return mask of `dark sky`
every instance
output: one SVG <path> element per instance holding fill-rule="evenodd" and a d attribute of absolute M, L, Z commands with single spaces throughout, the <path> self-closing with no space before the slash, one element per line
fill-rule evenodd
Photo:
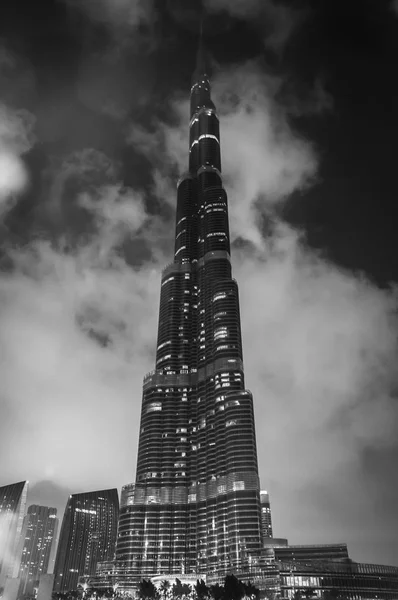
<path fill-rule="evenodd" d="M 347 541 L 353 559 L 398 564 L 397 526 L 397 331 L 395 286 L 398 279 L 397 147 L 398 115 L 398 3 L 375 0 L 302 0 L 286 2 L 252 0 L 206 1 L 206 39 L 220 114 L 226 181 L 230 196 L 236 275 L 240 285 L 248 387 L 255 393 L 261 478 L 271 495 L 275 534 L 296 543 Z M 171 260 L 175 179 L 181 169 L 188 125 L 185 108 L 195 56 L 198 1 L 16 0 L 0 4 L 0 192 L 2 251 L 0 339 L 6 355 L 1 400 L 0 485 L 23 478 L 31 480 L 31 501 L 64 505 L 67 494 L 97 487 L 119 486 L 134 479 L 142 375 L 153 367 L 159 287 L 159 269 Z M 263 330 L 252 325 L 251 311 L 264 314 Z"/>

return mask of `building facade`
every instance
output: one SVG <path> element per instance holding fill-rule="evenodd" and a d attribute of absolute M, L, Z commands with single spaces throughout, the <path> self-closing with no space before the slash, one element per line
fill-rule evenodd
<path fill-rule="evenodd" d="M 332 544 L 300 545 L 280 545 L 274 546 L 275 559 L 282 562 L 305 561 L 345 561 L 349 560 L 349 556 L 347 546 L 344 542 L 339 544 Z"/>
<path fill-rule="evenodd" d="M 159 320 L 155 369 L 144 378 L 142 406 L 135 486 L 130 491 L 130 501 L 121 507 L 116 556 L 116 569 L 121 586 L 128 588 L 133 580 L 162 574 L 173 575 L 205 574 L 211 578 L 222 578 L 230 571 L 242 576 L 259 565 L 264 527 L 262 519 L 252 394 L 245 388 L 238 287 L 232 276 L 227 196 L 221 176 L 219 121 L 211 96 L 203 49 L 200 48 L 192 84 L 189 135 L 189 169 L 178 181 L 174 261 L 162 272 Z"/>
<path fill-rule="evenodd" d="M 28 484 L 27 480 L 1 487 L 0 488 L 0 587 L 4 588 L 7 578 L 16 577 L 18 573 L 21 547 L 21 536 L 26 507 Z"/>
<path fill-rule="evenodd" d="M 35 587 L 37 587 L 41 575 L 47 574 L 49 565 L 50 558 L 58 527 L 57 509 L 36 505 L 30 505 L 24 520 L 23 533 L 23 545 L 19 572 L 20 584 L 20 594 L 24 596 L 32 596 Z"/>
<path fill-rule="evenodd" d="M 300 598 L 323 598 L 347 600 L 398 600 L 398 567 L 359 563 L 351 561 L 326 561 L 314 560 L 308 561 L 282 562 L 278 563 L 280 579 L 280 597 L 284 599 Z"/>
<path fill-rule="evenodd" d="M 79 578 L 94 576 L 96 572 L 97 563 L 103 561 L 111 561 L 114 557 L 119 511 L 119 502 L 117 489 L 109 489 L 100 491 L 71 495 L 68 500 L 63 520 L 58 546 L 54 571 L 54 592 L 63 592 L 76 590 Z"/>

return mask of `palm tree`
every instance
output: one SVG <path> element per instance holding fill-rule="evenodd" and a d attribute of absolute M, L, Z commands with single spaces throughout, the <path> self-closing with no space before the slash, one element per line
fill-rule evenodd
<path fill-rule="evenodd" d="M 186 583 L 187 584 L 182 584 L 182 597 L 184 598 L 188 598 L 190 595 L 192 591 L 192 589 L 190 585 Z"/>
<path fill-rule="evenodd" d="M 220 586 L 218 583 L 209 587 L 209 591 L 210 595 L 213 600 L 223 600 L 224 598 L 225 591 L 224 586 Z"/>
<path fill-rule="evenodd" d="M 159 590 L 163 598 L 163 600 L 166 600 L 168 593 L 170 589 L 171 585 L 169 580 L 163 579 L 159 587 Z"/>
<path fill-rule="evenodd" d="M 226 576 L 224 586 L 226 599 L 231 600 L 242 600 L 245 595 L 245 589 L 242 581 L 238 580 L 236 576 L 232 574 Z"/>
<path fill-rule="evenodd" d="M 177 577 L 172 587 L 172 594 L 174 599 L 181 599 L 183 595 L 183 588 L 181 580 L 180 581 Z"/>
<path fill-rule="evenodd" d="M 144 579 L 139 582 L 138 597 L 142 600 L 157 600 L 159 596 L 158 592 L 155 586 L 151 580 L 146 580 Z"/>
<path fill-rule="evenodd" d="M 197 582 L 194 587 L 194 590 L 198 599 L 199 600 L 204 600 L 208 598 L 209 596 L 209 588 L 202 579 L 201 580 L 197 580 Z"/>

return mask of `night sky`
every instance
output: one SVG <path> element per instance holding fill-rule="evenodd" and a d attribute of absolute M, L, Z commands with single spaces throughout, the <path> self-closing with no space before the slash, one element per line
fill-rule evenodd
<path fill-rule="evenodd" d="M 261 486 L 270 492 L 275 536 L 297 543 L 347 542 L 353 560 L 398 565 L 398 441 L 397 378 L 398 186 L 398 3 L 378 0 L 205 0 L 205 35 L 212 72 L 213 97 L 220 115 L 223 173 L 229 199 L 234 271 L 240 290 L 246 385 L 254 393 Z M 14 0 L 0 4 L 0 351 L 0 486 L 27 478 L 31 482 L 29 502 L 58 506 L 61 516 L 68 494 L 123 485 L 134 480 L 143 375 L 154 367 L 161 269 L 172 260 L 176 180 L 188 165 L 188 99 L 196 49 L 199 0 Z"/>

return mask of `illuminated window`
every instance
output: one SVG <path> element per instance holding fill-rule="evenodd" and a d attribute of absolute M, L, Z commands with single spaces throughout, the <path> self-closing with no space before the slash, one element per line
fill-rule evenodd
<path fill-rule="evenodd" d="M 176 277 L 172 276 L 168 278 L 162 283 L 162 287 L 163 286 L 169 282 L 175 279 L 175 278 Z"/>
<path fill-rule="evenodd" d="M 198 137 L 199 141 L 206 138 L 213 139 L 217 141 L 218 144 L 219 142 L 219 141 L 217 137 L 215 135 L 211 134 L 203 134 Z"/>
<path fill-rule="evenodd" d="M 244 481 L 237 481 L 233 483 L 233 491 L 242 491 L 245 489 L 245 485 Z"/>
<path fill-rule="evenodd" d="M 171 344 L 171 340 L 169 340 L 163 343 L 158 346 L 157 350 L 159 350 L 167 345 Z"/>
<path fill-rule="evenodd" d="M 162 403 L 160 402 L 153 402 L 147 405 L 146 411 L 147 413 L 157 411 L 161 411 L 162 409 Z"/>
<path fill-rule="evenodd" d="M 224 299 L 228 296 L 227 295 L 225 292 L 221 292 L 216 294 L 213 296 L 213 302 L 214 302 L 220 299 Z"/>
<path fill-rule="evenodd" d="M 158 364 L 170 358 L 171 358 L 171 354 L 167 354 L 169 355 L 166 355 L 158 360 L 157 362 Z"/>
<path fill-rule="evenodd" d="M 227 327 L 221 327 L 214 330 L 214 340 L 217 340 L 221 338 L 225 338 L 228 337 L 228 331 Z"/>

